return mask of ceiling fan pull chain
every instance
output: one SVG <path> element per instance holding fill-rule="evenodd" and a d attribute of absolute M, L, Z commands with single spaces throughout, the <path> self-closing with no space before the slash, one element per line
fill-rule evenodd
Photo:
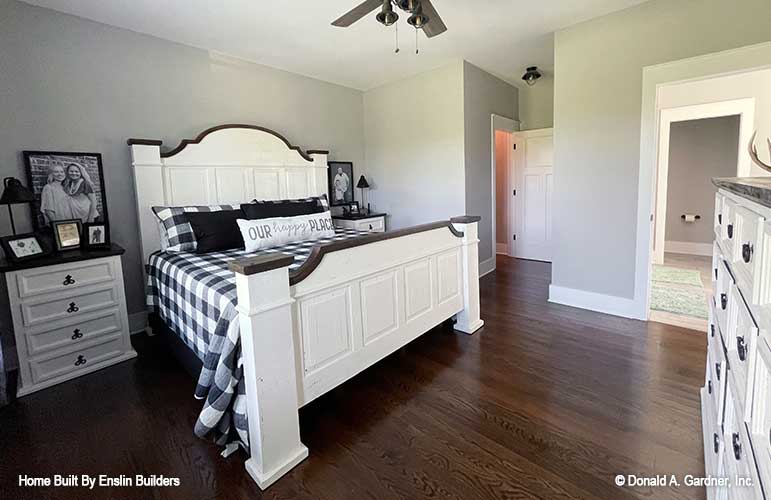
<path fill-rule="evenodd" d="M 398 29 L 398 25 L 399 24 L 395 23 L 395 30 L 396 44 L 395 53 L 397 54 L 400 52 L 399 45 Z"/>
<path fill-rule="evenodd" d="M 419 39 L 418 34 L 418 30 L 416 27 L 415 32 L 415 51 L 416 55 L 419 54 L 418 39 Z"/>

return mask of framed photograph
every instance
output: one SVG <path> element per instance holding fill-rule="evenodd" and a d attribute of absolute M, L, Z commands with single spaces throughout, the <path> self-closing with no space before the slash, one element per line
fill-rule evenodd
<path fill-rule="evenodd" d="M 60 251 L 67 250 L 76 249 L 81 246 L 81 229 L 82 225 L 80 219 L 69 219 L 71 220 L 55 221 L 51 223 L 53 230 L 56 249 Z"/>
<path fill-rule="evenodd" d="M 82 234 L 83 246 L 86 248 L 105 248 L 110 246 L 109 228 L 107 224 L 98 222 L 93 223 L 87 223 L 83 224 L 83 230 Z"/>
<path fill-rule="evenodd" d="M 354 201 L 353 167 L 352 162 L 334 162 L 328 162 L 329 189 L 330 195 L 330 206 L 336 206 L 347 205 Z"/>
<path fill-rule="evenodd" d="M 46 255 L 50 252 L 35 233 L 26 234 L 11 236 L 7 236 L 0 238 L 0 245 L 4 252 L 7 259 L 13 262 L 25 261 Z"/>
<path fill-rule="evenodd" d="M 97 153 L 30 151 L 23 152 L 28 179 L 28 185 L 35 195 L 35 201 L 31 204 L 33 224 L 36 229 L 47 228 L 55 221 L 78 219 L 81 223 L 94 222 L 108 222 L 101 154 Z"/>
<path fill-rule="evenodd" d="M 357 215 L 360 214 L 360 207 L 358 201 L 355 201 L 349 204 L 349 213 L 353 215 Z"/>

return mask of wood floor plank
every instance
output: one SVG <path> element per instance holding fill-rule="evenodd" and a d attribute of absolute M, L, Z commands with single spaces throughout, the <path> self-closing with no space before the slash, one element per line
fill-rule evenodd
<path fill-rule="evenodd" d="M 515 260 L 500 256 L 497 270 L 481 280 L 482 330 L 470 336 L 439 327 L 300 410 L 301 436 L 311 455 L 265 492 L 260 492 L 244 469 L 242 451 L 225 460 L 217 446 L 193 436 L 192 430 L 201 403 L 193 398 L 195 383 L 154 337 L 134 336 L 139 358 L 20 399 L 0 410 L 0 498 L 19 500 L 44 498 L 197 499 L 459 499 L 483 498 L 528 499 L 704 499 L 702 488 L 618 488 L 614 483 L 615 474 L 649 475 L 666 473 L 703 475 L 699 395 L 706 359 L 706 335 L 674 326 L 628 320 L 548 303 L 549 264 Z M 45 476 L 55 474 L 162 475 L 181 478 L 180 487 L 80 489 L 18 488 L 18 474 Z"/>

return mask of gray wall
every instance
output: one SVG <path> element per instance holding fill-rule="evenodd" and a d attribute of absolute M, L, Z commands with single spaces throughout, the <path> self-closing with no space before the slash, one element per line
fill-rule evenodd
<path fill-rule="evenodd" d="M 369 194 L 373 209 L 389 213 L 389 230 L 421 223 L 439 220 L 465 213 L 464 182 L 463 63 L 458 61 L 432 71 L 367 91 L 364 96 L 364 114 L 366 145 L 366 176 L 372 188 Z"/>
<path fill-rule="evenodd" d="M 713 177 L 736 177 L 739 133 L 739 116 L 726 117 L 678 122 L 671 123 L 667 192 L 666 227 L 666 241 L 701 243 L 710 243 L 714 240 L 713 221 L 715 188 L 711 181 Z M 703 217 L 694 223 L 687 223 L 681 218 L 681 214 L 698 214 Z"/>
<path fill-rule="evenodd" d="M 483 216 L 479 226 L 479 258 L 481 263 L 495 257 L 495 250 L 492 240 L 492 186 L 491 115 L 495 114 L 514 119 L 518 118 L 518 89 L 469 63 L 464 61 L 463 84 L 465 154 L 465 201 L 467 214 Z M 479 269 L 483 273 L 489 269 Z"/>
<path fill-rule="evenodd" d="M 529 130 L 545 128 L 552 128 L 554 121 L 554 76 L 549 73 L 545 73 L 543 77 L 537 81 L 534 86 L 524 86 L 519 89 L 519 115 L 521 124 L 521 130 Z"/>
<path fill-rule="evenodd" d="M 0 174 L 25 179 L 21 150 L 67 150 L 101 152 L 103 157 L 112 239 L 128 249 L 123 261 L 129 313 L 145 309 L 134 195 L 127 137 L 161 138 L 169 147 L 215 124 L 238 122 L 257 124 L 274 129 L 302 148 L 331 149 L 330 159 L 353 161 L 357 168 L 363 163 L 364 153 L 362 92 L 258 65 L 212 56 L 208 52 L 7 0 L 0 0 Z M 7 216 L 0 216 L 0 234 L 10 233 Z M 19 229 L 28 230 L 27 216 Z M 16 213 L 29 213 L 23 208 L 16 208 Z"/>
<path fill-rule="evenodd" d="M 645 66 L 767 41 L 771 38 L 771 3 L 766 0 L 652 0 L 638 6 L 562 30 L 555 35 L 555 67 L 558 76 L 555 80 L 554 119 L 555 132 L 554 251 L 552 282 L 557 286 L 628 298 L 634 293 L 637 220 L 637 200 L 641 134 L 642 70 Z"/>

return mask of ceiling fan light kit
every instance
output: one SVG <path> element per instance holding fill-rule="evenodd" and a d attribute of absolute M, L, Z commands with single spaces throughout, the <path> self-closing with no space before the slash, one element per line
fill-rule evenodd
<path fill-rule="evenodd" d="M 347 27 L 366 16 L 379 7 L 381 7 L 380 11 L 375 17 L 378 22 L 387 27 L 394 25 L 397 30 L 397 47 L 396 52 L 398 53 L 398 26 L 399 14 L 394 10 L 393 5 L 410 14 L 406 22 L 416 29 L 416 53 L 418 53 L 417 44 L 417 30 L 422 29 L 429 39 L 446 31 L 447 27 L 442 20 L 430 0 L 366 0 L 333 22 L 332 26 Z"/>

